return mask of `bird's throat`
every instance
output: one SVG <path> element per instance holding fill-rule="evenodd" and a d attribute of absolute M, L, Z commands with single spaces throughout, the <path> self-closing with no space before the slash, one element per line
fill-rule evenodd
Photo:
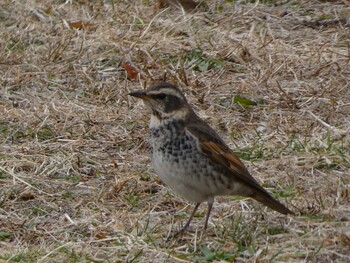
<path fill-rule="evenodd" d="M 153 113 L 151 115 L 150 123 L 149 127 L 150 129 L 159 127 L 161 124 L 161 120 L 160 116 Z"/>

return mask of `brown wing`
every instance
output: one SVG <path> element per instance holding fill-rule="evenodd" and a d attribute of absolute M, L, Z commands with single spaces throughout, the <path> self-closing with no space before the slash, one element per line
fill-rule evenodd
<path fill-rule="evenodd" d="M 236 180 L 240 181 L 250 188 L 253 192 L 249 196 L 283 214 L 295 214 L 272 197 L 250 174 L 244 165 L 240 160 L 221 139 L 214 130 L 197 116 L 194 121 L 187 125 L 187 130 L 199 139 L 199 146 L 204 154 L 211 160 L 224 166 L 229 171 L 224 175 L 229 176 L 233 176 Z"/>
<path fill-rule="evenodd" d="M 199 144 L 199 147 L 200 145 L 202 151 L 211 159 L 225 166 L 230 169 L 233 173 L 233 174 L 238 176 L 239 177 L 244 177 L 244 176 L 250 179 L 254 179 L 255 180 L 250 174 L 244 165 L 240 160 L 227 146 L 220 143 L 209 140 L 204 140 L 202 139 Z"/>
<path fill-rule="evenodd" d="M 206 123 L 202 122 L 199 128 L 197 123 L 193 123 L 187 126 L 188 131 L 199 138 L 199 146 L 204 154 L 210 159 L 222 165 L 227 168 L 230 172 L 225 175 L 227 176 L 234 176 L 237 180 L 242 181 L 253 188 L 261 190 L 266 192 L 250 174 L 243 163 L 240 160 L 232 151 L 221 139 L 213 129 L 209 126 Z"/>

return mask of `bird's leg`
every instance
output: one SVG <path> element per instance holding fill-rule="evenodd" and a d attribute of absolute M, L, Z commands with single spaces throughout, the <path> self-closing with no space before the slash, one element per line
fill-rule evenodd
<path fill-rule="evenodd" d="M 204 230 L 208 229 L 207 228 L 210 215 L 213 204 L 213 202 L 209 202 L 208 200 L 208 209 L 205 221 Z"/>
<path fill-rule="evenodd" d="M 192 212 L 189 219 L 188 220 L 183 228 L 174 235 L 177 235 L 183 232 L 189 227 L 190 223 L 191 222 L 193 217 L 194 217 L 194 215 L 198 208 L 200 204 L 201 203 L 196 203 L 196 204 L 193 211 Z"/>

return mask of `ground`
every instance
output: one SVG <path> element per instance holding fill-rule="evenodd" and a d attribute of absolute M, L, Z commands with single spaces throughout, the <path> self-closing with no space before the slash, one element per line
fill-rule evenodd
<path fill-rule="evenodd" d="M 158 8 L 156 2 L 151 0 L 61 1 L 15 1 L 3 0 L 0 7 L 0 262 L 203 262 L 207 261 L 252 262 L 350 262 L 350 64 L 350 5 L 348 1 L 206 1 L 209 8 L 188 12 L 175 8 Z M 229 196 L 216 198 L 207 232 L 203 232 L 206 205 L 202 204 L 188 232 L 175 238 L 171 235 L 185 223 L 193 208 L 192 204 L 172 193 L 154 174 L 150 164 L 147 130 L 149 114 L 142 103 L 127 94 L 161 80 L 178 84 L 198 114 L 213 127 L 240 157 L 254 177 L 278 199 L 295 212 L 295 216 L 282 216 L 251 199 Z"/>

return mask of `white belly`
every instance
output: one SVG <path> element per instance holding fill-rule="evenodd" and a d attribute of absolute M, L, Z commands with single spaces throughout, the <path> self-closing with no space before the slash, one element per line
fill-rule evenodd
<path fill-rule="evenodd" d="M 208 182 L 203 174 L 193 173 L 193 164 L 190 159 L 182 161 L 183 163 L 172 162 L 167 159 L 165 155 L 158 152 L 154 150 L 152 161 L 153 167 L 156 173 L 161 180 L 176 193 L 181 196 L 190 201 L 198 203 L 210 200 L 213 198 L 212 192 L 210 188 L 210 182 Z"/>

